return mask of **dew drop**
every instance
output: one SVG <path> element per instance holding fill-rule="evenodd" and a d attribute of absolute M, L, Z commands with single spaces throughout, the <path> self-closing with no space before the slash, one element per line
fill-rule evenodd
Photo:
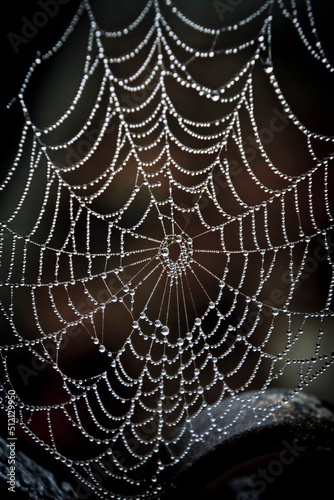
<path fill-rule="evenodd" d="M 167 326 L 163 326 L 161 330 L 162 335 L 166 335 L 165 336 L 169 334 L 169 328 Z"/>
<path fill-rule="evenodd" d="M 266 64 L 265 63 L 264 68 L 265 73 L 269 74 L 273 72 L 273 66 L 270 64 Z"/>
<path fill-rule="evenodd" d="M 169 254 L 169 249 L 166 247 L 164 247 L 163 249 L 162 247 L 161 254 L 163 257 L 167 257 Z"/>

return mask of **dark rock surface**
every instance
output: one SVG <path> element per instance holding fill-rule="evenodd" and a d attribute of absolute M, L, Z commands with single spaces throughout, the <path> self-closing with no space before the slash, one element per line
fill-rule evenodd
<path fill-rule="evenodd" d="M 226 434 L 214 429 L 205 439 L 193 446 L 187 455 L 179 462 L 166 490 L 163 500 L 180 500 L 186 498 L 197 500 L 280 500 L 293 498 L 307 500 L 330 498 L 326 492 L 333 492 L 332 479 L 334 468 L 334 412 L 331 406 L 306 393 L 300 393 L 291 398 L 288 391 L 272 389 L 260 394 L 256 392 L 245 392 L 230 406 L 230 399 L 223 400 L 211 413 L 218 420 L 220 415 L 224 415 L 224 425 L 228 427 Z M 208 416 L 204 410 L 193 422 L 195 432 L 205 428 Z M 181 438 L 186 442 L 188 437 L 185 433 Z M 182 440 L 178 446 L 182 447 Z"/>
<path fill-rule="evenodd" d="M 270 390 L 260 394 L 253 392 L 244 393 L 232 403 L 230 399 L 223 400 L 217 407 L 209 410 L 218 421 L 220 415 L 224 415 L 225 434 L 216 429 L 209 432 L 206 439 L 194 445 L 174 469 L 167 468 L 162 500 L 269 500 L 297 498 L 305 500 L 319 498 L 330 498 L 326 493 L 328 488 L 332 490 L 332 476 L 334 468 L 334 410 L 321 401 L 307 394 L 298 394 L 281 406 L 276 404 L 287 398 L 287 391 Z M 0 440 L 0 498 L 30 500 L 53 500 L 96 499 L 95 495 L 86 491 L 85 496 L 81 497 L 78 483 L 68 469 L 39 448 L 27 447 L 21 439 L 16 440 L 15 473 L 15 493 L 9 491 L 8 473 L 9 442 L 4 433 Z M 196 431 L 208 429 L 208 408 L 192 421 Z M 181 439 L 178 445 L 181 451 L 184 444 Z M 188 437 L 186 432 L 183 437 L 186 442 Z M 162 445 L 161 456 L 165 453 Z M 109 498 L 115 498 L 111 492 Z"/>
<path fill-rule="evenodd" d="M 78 498 L 72 486 L 66 481 L 58 480 L 53 473 L 43 467 L 19 449 L 16 449 L 15 458 L 15 493 L 7 489 L 10 485 L 8 476 L 9 468 L 8 462 L 9 452 L 8 443 L 0 436 L 0 493 L 1 498 L 29 500 L 69 500 Z"/>

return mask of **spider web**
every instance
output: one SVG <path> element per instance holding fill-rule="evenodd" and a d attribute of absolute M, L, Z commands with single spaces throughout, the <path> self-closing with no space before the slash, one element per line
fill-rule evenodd
<path fill-rule="evenodd" d="M 332 364 L 333 292 L 331 177 L 333 137 L 311 131 L 291 108 L 276 75 L 272 45 L 274 16 L 283 16 L 307 54 L 330 75 L 334 71 L 320 41 L 310 0 L 257 2 L 257 8 L 233 24 L 210 29 L 191 20 L 173 1 L 149 0 L 126 27 L 107 30 L 98 19 L 99 2 L 83 1 L 63 37 L 47 52 L 36 56 L 17 98 L 25 119 L 16 158 L 1 185 L 4 203 L 1 208 L 1 280 L 3 409 L 8 389 L 16 390 L 18 423 L 26 435 L 68 466 L 75 476 L 100 498 L 160 497 L 172 467 L 213 430 L 227 434 L 226 415 L 245 390 L 257 388 L 260 392 L 289 379 L 292 396 L 305 388 Z M 42 125 L 28 105 L 29 95 L 45 65 L 62 53 L 82 26 L 87 27 L 86 52 L 80 80 L 66 110 Z M 195 433 L 193 423 L 204 408 L 208 414 L 207 428 Z M 228 395 L 232 403 L 219 418 L 211 412 Z M 303 153 L 295 159 L 291 149 L 298 146 Z M 258 422 L 269 417 L 258 408 Z M 269 94 L 274 106 L 265 106 Z"/>

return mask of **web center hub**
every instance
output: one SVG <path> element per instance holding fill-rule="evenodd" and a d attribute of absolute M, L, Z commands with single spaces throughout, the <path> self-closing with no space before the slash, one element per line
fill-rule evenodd
<path fill-rule="evenodd" d="M 193 251 L 193 240 L 186 235 L 176 234 L 178 235 L 169 235 L 163 240 L 159 249 L 158 256 L 169 277 L 173 279 L 176 279 L 181 276 L 190 265 L 192 261 Z"/>

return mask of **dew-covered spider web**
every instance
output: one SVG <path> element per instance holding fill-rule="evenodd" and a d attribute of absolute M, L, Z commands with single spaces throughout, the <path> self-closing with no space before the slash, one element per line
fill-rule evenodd
<path fill-rule="evenodd" d="M 192 8 L 185 2 L 154 0 L 124 3 L 124 17 L 121 2 L 83 1 L 66 31 L 51 49 L 37 55 L 9 112 L 23 116 L 22 132 L 16 156 L 1 185 L 1 366 L 3 409 L 9 389 L 16 390 L 18 430 L 60 460 L 99 498 L 160 498 L 171 468 L 214 429 L 227 434 L 226 414 L 245 390 L 288 385 L 292 395 L 304 389 L 333 363 L 333 136 L 314 127 L 294 105 L 288 88 L 275 42 L 279 30 L 286 30 L 294 44 L 286 52 L 299 49 L 301 65 L 309 61 L 323 79 L 333 79 L 334 70 L 321 39 L 311 1 L 264 0 L 222 11 L 222 2 L 216 2 L 215 27 L 192 20 Z M 193 423 L 205 408 L 208 427 L 195 432 Z M 232 403 L 219 418 L 211 413 L 226 396 Z M 269 417 L 258 408 L 258 421 Z"/>

